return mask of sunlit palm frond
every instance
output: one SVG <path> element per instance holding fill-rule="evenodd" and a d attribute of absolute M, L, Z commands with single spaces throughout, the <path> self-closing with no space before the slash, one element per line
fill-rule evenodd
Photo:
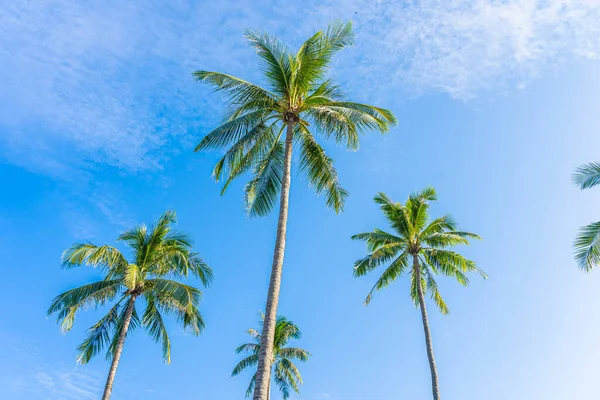
<path fill-rule="evenodd" d="M 246 30 L 244 34 L 250 45 L 255 48 L 257 55 L 263 60 L 263 70 L 268 83 L 272 91 L 279 96 L 286 96 L 291 92 L 290 84 L 292 72 L 290 62 L 291 57 L 289 49 L 280 41 L 276 38 L 266 33 L 253 30 Z"/>
<path fill-rule="evenodd" d="M 375 291 L 380 290 L 388 286 L 392 282 L 402 275 L 406 269 L 408 265 L 408 254 L 404 251 L 400 256 L 393 261 L 385 270 L 380 277 L 376 282 L 367 296 L 364 302 L 365 306 L 369 304 L 372 298 Z"/>
<path fill-rule="evenodd" d="M 253 179 L 246 185 L 245 192 L 245 196 L 246 210 L 250 216 L 265 216 L 272 210 L 276 203 L 281 186 L 284 170 L 284 145 L 281 141 L 277 141 L 270 150 L 258 163 L 253 172 Z"/>
<path fill-rule="evenodd" d="M 591 271 L 596 266 L 600 265 L 600 222 L 595 222 L 581 228 L 574 242 L 575 258 L 580 268 L 587 272 Z"/>
<path fill-rule="evenodd" d="M 306 127 L 300 126 L 299 135 L 301 143 L 301 150 L 299 169 L 301 173 L 305 175 L 318 194 L 325 192 L 327 206 L 333 209 L 338 213 L 342 211 L 348 192 L 340 186 L 336 169 L 333 165 L 333 160 L 325 154 L 324 150 L 315 140 Z"/>
<path fill-rule="evenodd" d="M 118 294 L 122 286 L 121 280 L 105 280 L 93 283 L 69 290 L 55 297 L 47 311 L 48 315 L 57 314 L 57 322 L 61 322 L 61 331 L 66 332 L 72 328 L 76 314 L 80 310 L 89 306 L 96 307 L 102 305 L 111 300 Z"/>

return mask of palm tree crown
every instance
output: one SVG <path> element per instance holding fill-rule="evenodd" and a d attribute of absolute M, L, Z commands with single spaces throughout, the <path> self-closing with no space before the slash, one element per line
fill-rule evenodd
<path fill-rule="evenodd" d="M 382 289 L 405 273 L 410 273 L 411 284 L 410 293 L 413 301 L 418 307 L 417 279 L 420 279 L 421 287 L 429 294 L 443 314 L 448 313 L 448 308 L 438 290 L 435 276 L 441 274 L 455 278 L 461 285 L 467 285 L 469 281 L 465 273 L 475 271 L 486 277 L 485 273 L 478 268 L 474 262 L 446 248 L 461 244 L 469 244 L 469 239 L 479 239 L 478 235 L 457 230 L 453 219 L 449 214 L 429 221 L 429 202 L 438 199 L 434 188 L 427 188 L 422 191 L 411 194 L 405 204 L 395 203 L 383 193 L 376 195 L 374 199 L 381 209 L 393 229 L 393 233 L 388 233 L 380 229 L 355 235 L 352 239 L 366 241 L 370 253 L 354 263 L 354 276 L 359 277 L 365 275 L 380 265 L 389 264 L 375 284 L 365 300 L 365 304 L 370 303 L 374 291 Z M 411 256 L 418 261 L 418 268 L 409 268 Z"/>
<path fill-rule="evenodd" d="M 431 375 L 433 400 L 440 400 L 438 377 L 425 301 L 425 293 L 429 294 L 443 314 L 448 314 L 448 307 L 439 292 L 435 276 L 441 274 L 455 278 L 460 284 L 468 285 L 467 272 L 476 271 L 486 278 L 485 274 L 477 268 L 474 262 L 446 248 L 461 244 L 469 244 L 469 239 L 479 239 L 478 235 L 457 230 L 453 219 L 448 215 L 429 221 L 429 201 L 438 200 L 434 188 L 427 188 L 410 195 L 405 204 L 395 203 L 383 193 L 376 194 L 375 199 L 393 229 L 393 234 L 379 229 L 353 236 L 353 239 L 362 240 L 367 243 L 369 254 L 355 262 L 354 275 L 358 277 L 366 274 L 382 264 L 389 264 L 373 287 L 365 300 L 365 304 L 369 303 L 375 290 L 382 289 L 405 273 L 409 273 L 411 281 L 410 292 L 413 303 L 420 309 Z"/>
<path fill-rule="evenodd" d="M 144 327 L 154 340 L 161 343 L 165 362 L 170 363 L 171 346 L 164 319 L 165 313 L 174 316 L 188 330 L 197 336 L 205 326 L 198 308 L 201 295 L 200 290 L 169 278 L 182 279 L 191 275 L 198 277 L 205 286 L 212 280 L 212 272 L 203 259 L 191 251 L 191 240 L 184 234 L 173 230 L 171 226 L 176 220 L 175 213 L 170 211 L 162 215 L 152 228 L 142 225 L 124 232 L 118 239 L 132 249 L 130 262 L 118 249 L 107 245 L 97 246 L 90 243 L 75 244 L 63 253 L 63 267 L 68 268 L 85 265 L 100 269 L 106 275 L 103 280 L 63 292 L 52 301 L 48 314 L 56 314 L 64 333 L 72 328 L 77 312 L 90 306 L 95 307 L 114 302 L 106 315 L 88 330 L 88 335 L 78 348 L 78 361 L 84 364 L 107 347 L 107 360 L 113 357 L 128 307 L 137 298 L 143 299 L 145 305 L 141 315 L 133 305 L 129 330 Z"/>
<path fill-rule="evenodd" d="M 353 43 L 353 34 L 351 24 L 333 24 L 326 32 L 319 31 L 305 42 L 296 53 L 291 52 L 284 44 L 268 34 L 249 30 L 245 32 L 246 38 L 255 49 L 262 62 L 266 86 L 262 87 L 233 76 L 217 72 L 198 71 L 193 74 L 200 81 L 206 82 L 224 95 L 231 109 L 224 123 L 206 135 L 198 145 L 196 151 L 219 148 L 227 148 L 226 153 L 214 168 L 213 175 L 217 181 L 224 180 L 223 193 L 235 178 L 248 171 L 252 172 L 253 177 L 245 187 L 245 202 L 248 213 L 253 216 L 263 216 L 272 210 L 275 205 L 284 174 L 285 148 L 283 133 L 286 127 L 291 127 L 293 140 L 300 147 L 300 172 L 305 175 L 317 193 L 325 193 L 326 203 L 337 212 L 342 210 L 347 193 L 340 185 L 332 159 L 328 157 L 313 135 L 313 127 L 327 138 L 331 138 L 353 150 L 358 148 L 360 133 L 370 130 L 377 130 L 383 133 L 396 123 L 396 119 L 388 110 L 345 100 L 338 86 L 325 77 L 332 57 L 339 50 Z"/>
<path fill-rule="evenodd" d="M 587 272 L 591 271 L 595 267 L 600 265 L 600 221 L 586 225 L 581 228 L 575 240 L 574 247 L 576 260 L 580 268 Z M 581 190 L 594 187 L 600 184 L 600 163 L 588 163 L 577 168 L 573 176 L 574 182 Z"/>
<path fill-rule="evenodd" d="M 297 325 L 283 316 L 279 316 L 276 323 L 273 353 L 273 372 L 274 380 L 281 392 L 284 400 L 289 398 L 292 389 L 299 394 L 299 385 L 302 384 L 302 378 L 298 369 L 292 360 L 298 360 L 303 362 L 307 361 L 310 355 L 308 352 L 300 348 L 285 347 L 291 339 L 301 339 L 301 333 Z M 258 362 L 260 347 L 261 332 L 254 329 L 250 329 L 246 332 L 252 337 L 253 342 L 244 344 L 235 349 L 237 353 L 247 352 L 252 354 L 236 364 L 231 376 L 236 376 L 247 368 L 256 366 Z M 256 372 L 251 379 L 250 383 L 246 392 L 246 397 L 250 397 L 254 389 L 256 378 Z M 260 314 L 263 320 L 264 315 Z"/>

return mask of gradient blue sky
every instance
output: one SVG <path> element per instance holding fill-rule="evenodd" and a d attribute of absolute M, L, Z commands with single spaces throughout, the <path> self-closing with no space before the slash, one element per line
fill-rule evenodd
<path fill-rule="evenodd" d="M 219 154 L 192 154 L 193 145 L 219 120 L 223 108 L 220 99 L 189 77 L 194 69 L 220 70 L 260 82 L 256 57 L 241 38 L 244 28 L 266 29 L 294 46 L 335 18 L 354 21 L 358 44 L 338 55 L 332 73 L 352 98 L 392 109 L 401 123 L 390 134 L 365 136 L 357 154 L 327 144 L 350 196 L 344 213 L 336 217 L 299 177 L 293 177 L 289 230 L 280 309 L 305 332 L 300 344 L 314 355 L 301 369 L 305 381 L 298 399 L 365 400 L 428 399 L 431 393 L 420 316 L 410 302 L 404 279 L 377 295 L 367 309 L 361 303 L 377 276 L 353 279 L 352 264 L 366 249 L 349 239 L 352 234 L 386 225 L 371 198 L 380 190 L 401 201 L 413 190 L 433 184 L 441 196 L 432 213 L 452 213 L 463 228 L 482 234 L 484 240 L 463 251 L 491 275 L 488 281 L 473 278 L 469 289 L 441 279 L 441 289 L 452 311 L 446 318 L 431 310 L 431 324 L 443 398 L 461 400 L 598 399 L 600 274 L 579 272 L 573 260 L 571 244 L 579 226 L 600 219 L 600 190 L 580 192 L 569 181 L 576 165 L 600 159 L 600 2 L 596 0 L 344 1 L 208 2 L 185 1 L 157 2 L 3 1 L 0 6 L 0 260 L 4 281 L 0 295 L 0 338 L 5 347 L 0 363 L 2 397 L 12 399 L 98 399 L 108 365 L 101 357 L 86 366 L 75 365 L 76 346 L 99 314 L 82 312 L 72 332 L 63 336 L 45 312 L 51 299 L 60 292 L 100 277 L 95 270 L 60 270 L 60 252 L 76 240 L 111 244 L 125 226 L 152 220 L 169 207 L 177 210 L 181 228 L 194 235 L 197 249 L 215 269 L 215 284 L 206 290 L 202 307 L 208 329 L 197 339 L 172 326 L 172 365 L 162 364 L 160 348 L 139 332 L 128 341 L 119 369 L 113 399 L 242 399 L 250 374 L 230 379 L 231 370 L 239 359 L 233 349 L 247 339 L 244 330 L 254 326 L 265 299 L 275 231 L 275 216 L 253 220 L 243 216 L 241 180 L 222 198 L 209 173 Z"/>

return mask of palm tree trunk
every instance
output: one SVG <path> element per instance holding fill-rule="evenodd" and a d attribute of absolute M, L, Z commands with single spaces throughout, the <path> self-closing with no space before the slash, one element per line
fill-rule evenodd
<path fill-rule="evenodd" d="M 112 390 L 117 368 L 124 344 L 133 313 L 136 297 L 135 295 L 131 295 L 126 311 L 122 328 L 120 332 L 117 344 L 107 379 L 105 388 L 102 400 L 109 400 L 111 395 Z"/>
<path fill-rule="evenodd" d="M 285 247 L 291 173 L 292 150 L 293 144 L 293 132 L 295 121 L 291 118 L 287 118 L 287 127 L 285 148 L 284 171 L 282 182 L 280 200 L 280 206 L 276 241 L 269 287 L 267 299 L 266 309 L 260 345 L 260 350 L 257 371 L 257 378 L 253 398 L 253 400 L 267 400 L 269 396 L 269 388 L 271 369 L 273 354 L 273 344 L 275 331 L 277 308 L 278 304 Z"/>
<path fill-rule="evenodd" d="M 267 396 L 267 400 L 270 400 L 270 396 L 271 392 L 270 394 L 271 383 L 271 379 L 269 380 L 268 389 Z"/>
<path fill-rule="evenodd" d="M 417 256 L 413 256 L 413 267 L 416 271 L 417 289 L 423 325 L 426 343 L 427 354 L 428 356 L 431 374 L 433 398 L 435 400 L 439 400 L 440 398 L 438 380 L 438 376 L 434 357 L 430 331 L 423 290 L 421 283 L 421 274 L 419 262 Z"/>

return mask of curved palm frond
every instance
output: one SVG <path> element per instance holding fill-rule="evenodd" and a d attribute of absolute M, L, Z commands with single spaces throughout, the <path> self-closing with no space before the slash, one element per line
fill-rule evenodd
<path fill-rule="evenodd" d="M 107 245 L 101 246 L 97 246 L 90 243 L 81 243 L 73 245 L 63 252 L 62 257 L 62 265 L 66 268 L 70 268 L 85 265 L 100 269 L 105 272 L 109 271 L 111 276 L 116 276 L 124 271 L 127 261 L 121 252 L 115 248 Z"/>
<path fill-rule="evenodd" d="M 290 87 L 292 70 L 290 63 L 290 53 L 288 48 L 281 41 L 265 32 L 260 32 L 253 30 L 246 30 L 244 34 L 250 45 L 255 48 L 257 54 L 263 61 L 263 69 L 269 85 L 278 96 L 284 96 L 289 95 L 292 91 Z"/>
<path fill-rule="evenodd" d="M 395 281 L 398 277 L 402 275 L 408 265 L 408 254 L 404 251 L 400 256 L 393 261 L 383 273 L 377 281 L 367 296 L 364 302 L 365 306 L 369 304 L 372 298 L 373 294 L 376 290 L 380 290 L 388 286 L 391 282 Z"/>
<path fill-rule="evenodd" d="M 173 315 L 178 321 L 182 323 L 184 328 L 188 329 L 192 334 L 197 335 L 201 333 L 205 326 L 204 320 L 198 308 L 201 296 L 201 292 L 192 286 L 186 285 L 176 281 L 159 278 L 155 278 L 146 282 L 155 300 L 158 309 Z"/>
<path fill-rule="evenodd" d="M 67 332 L 72 328 L 76 314 L 79 310 L 88 306 L 100 306 L 111 300 L 118 294 L 122 284 L 121 280 L 103 280 L 72 289 L 61 294 L 55 297 L 50 306 L 47 312 L 48 315 L 57 314 L 57 322 L 61 322 L 61 332 Z"/>
<path fill-rule="evenodd" d="M 600 184 L 600 163 L 595 162 L 593 163 L 589 163 L 578 167 L 573 175 L 573 183 L 581 189 L 585 189 L 594 187 Z"/>
<path fill-rule="evenodd" d="M 85 339 L 77 348 L 78 352 L 77 361 L 82 364 L 86 364 L 106 346 L 111 342 L 111 335 L 114 335 L 114 329 L 118 322 L 118 318 L 120 314 L 120 301 L 114 305 L 105 316 L 90 328 Z"/>
<path fill-rule="evenodd" d="M 163 318 L 157 307 L 156 301 L 153 293 L 146 293 L 146 301 L 147 305 L 142 317 L 141 323 L 148 331 L 153 340 L 158 343 L 161 343 L 163 352 L 163 358 L 165 363 L 169 364 L 171 360 L 171 346 L 170 341 Z"/>
<path fill-rule="evenodd" d="M 333 160 L 326 155 L 322 147 L 316 142 L 311 134 L 306 127 L 300 125 L 300 130 L 301 152 L 299 169 L 301 174 L 304 174 L 308 180 L 314 187 L 317 194 L 326 192 L 326 205 L 335 210 L 336 213 L 343 211 L 344 202 L 349 193 L 340 186 L 336 169 L 333 165 Z"/>
<path fill-rule="evenodd" d="M 575 254 L 575 258 L 580 268 L 587 272 L 591 271 L 596 266 L 600 265 L 600 222 L 595 222 L 582 227 L 579 232 L 574 243 Z"/>
<path fill-rule="evenodd" d="M 246 210 L 250 216 L 265 216 L 271 211 L 277 202 L 278 194 L 281 188 L 284 170 L 284 144 L 278 140 L 271 149 L 257 164 L 253 172 L 254 177 L 245 187 L 245 197 Z"/>

